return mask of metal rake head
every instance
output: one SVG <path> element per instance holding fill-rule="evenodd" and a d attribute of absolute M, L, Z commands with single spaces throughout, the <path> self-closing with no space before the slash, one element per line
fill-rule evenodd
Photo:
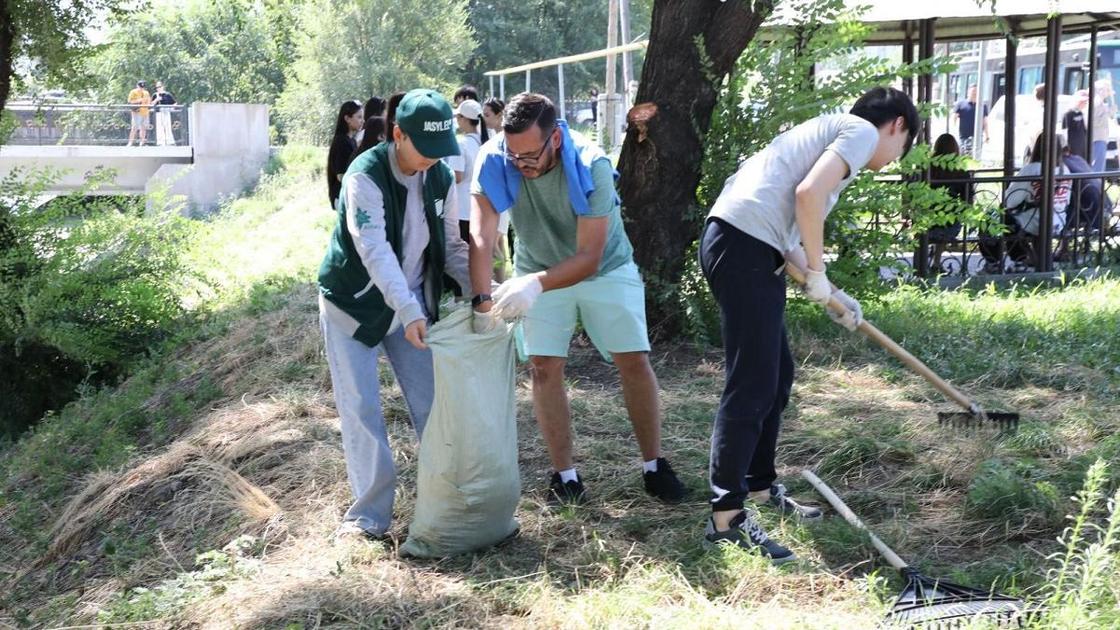
<path fill-rule="evenodd" d="M 937 630 L 965 627 L 979 618 L 993 622 L 1000 627 L 1021 627 L 1030 615 L 1037 613 L 1038 609 L 1017 598 L 957 585 L 945 581 L 928 578 L 911 567 L 906 567 L 900 571 L 907 583 L 884 622 L 889 627 L 904 627 Z"/>
<path fill-rule="evenodd" d="M 980 428 L 995 429 L 1000 432 L 1014 433 L 1018 428 L 1020 421 L 1020 414 L 1012 412 L 990 412 L 976 413 L 964 411 L 958 412 L 938 412 L 939 425 L 967 430 Z"/>

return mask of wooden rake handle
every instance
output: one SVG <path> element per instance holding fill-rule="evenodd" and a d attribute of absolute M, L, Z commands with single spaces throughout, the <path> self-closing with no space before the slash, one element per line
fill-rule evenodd
<path fill-rule="evenodd" d="M 979 406 L 968 397 L 951 385 L 918 359 L 866 320 L 864 318 L 857 328 L 865 335 L 878 344 L 917 374 L 921 376 L 946 396 L 968 411 L 974 414 L 983 414 Z M 786 263 L 786 272 L 798 285 L 805 286 L 806 280 L 804 272 L 794 264 Z M 835 297 L 830 297 L 827 307 L 841 317 L 849 312 Z"/>
<path fill-rule="evenodd" d="M 867 533 L 872 544 L 887 561 L 891 566 L 900 571 L 908 567 L 908 564 L 880 539 L 865 526 L 861 520 L 822 480 L 809 470 L 802 470 L 802 475 L 829 503 L 851 525 Z"/>

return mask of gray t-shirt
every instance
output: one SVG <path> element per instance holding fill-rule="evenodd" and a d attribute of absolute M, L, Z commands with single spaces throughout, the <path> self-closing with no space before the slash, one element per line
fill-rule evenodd
<path fill-rule="evenodd" d="M 841 191 L 855 178 L 874 153 L 879 137 L 876 127 L 864 119 L 848 114 L 820 116 L 800 124 L 775 138 L 765 149 L 746 160 L 728 180 L 709 214 L 766 243 L 783 253 L 800 245 L 800 234 L 796 222 L 796 189 L 825 151 L 833 151 L 843 159 L 849 168 L 849 174 L 829 196 L 825 206 L 826 217 L 835 204 Z"/>

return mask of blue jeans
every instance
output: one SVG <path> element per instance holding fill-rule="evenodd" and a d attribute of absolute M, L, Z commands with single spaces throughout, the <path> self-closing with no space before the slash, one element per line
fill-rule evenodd
<path fill-rule="evenodd" d="M 434 393 L 432 358 L 430 350 L 418 350 L 405 339 L 403 326 L 385 337 L 375 349 L 353 338 L 320 311 L 320 321 L 341 429 L 348 478 L 355 501 L 344 515 L 344 521 L 350 521 L 374 535 L 385 533 L 391 523 L 396 477 L 393 455 L 389 445 L 379 391 L 378 355 L 381 351 L 386 355 L 405 398 L 411 420 L 418 437 L 422 435 L 432 404 Z"/>
<path fill-rule="evenodd" d="M 1101 172 L 1105 171 L 1107 150 L 1107 140 L 1094 140 L 1091 149 L 1091 166 L 1094 172 Z"/>

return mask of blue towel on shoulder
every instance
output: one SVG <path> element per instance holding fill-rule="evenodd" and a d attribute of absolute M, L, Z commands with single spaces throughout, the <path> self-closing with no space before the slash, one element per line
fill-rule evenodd
<path fill-rule="evenodd" d="M 590 213 L 589 198 L 594 190 L 590 166 L 598 159 L 610 159 L 598 146 L 577 132 L 570 130 L 566 122 L 561 120 L 557 122 L 562 137 L 560 157 L 568 185 L 569 196 L 574 213 L 579 216 Z M 499 213 L 506 211 L 514 205 L 520 192 L 522 175 L 510 160 L 506 159 L 506 146 L 503 134 L 484 144 L 477 158 L 481 162 L 478 173 L 478 182 L 487 198 Z M 621 203 L 615 192 L 615 203 Z M 619 177 L 616 171 L 613 177 Z"/>

